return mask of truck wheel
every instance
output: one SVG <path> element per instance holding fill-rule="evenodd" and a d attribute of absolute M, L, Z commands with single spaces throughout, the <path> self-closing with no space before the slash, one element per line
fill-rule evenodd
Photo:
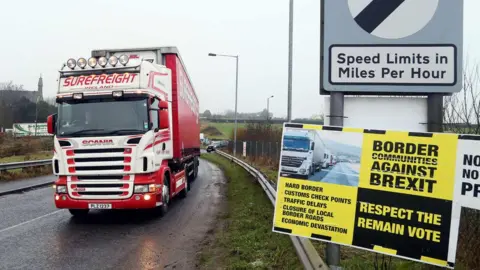
<path fill-rule="evenodd" d="M 70 214 L 74 216 L 75 217 L 84 217 L 88 215 L 89 209 L 69 209 Z"/>
<path fill-rule="evenodd" d="M 170 179 L 168 174 L 165 174 L 164 179 L 164 184 L 162 188 L 162 204 L 159 208 L 159 214 L 160 216 L 164 216 L 168 211 L 168 208 L 170 200 L 170 193 L 169 195 L 170 190 L 169 189 Z"/>
<path fill-rule="evenodd" d="M 186 178 L 184 190 L 183 188 L 179 195 L 181 199 L 182 198 L 186 198 L 188 194 L 189 189 L 190 191 L 190 187 L 189 183 L 188 178 Z"/>
<path fill-rule="evenodd" d="M 193 180 L 195 180 L 197 178 L 198 174 L 198 168 L 199 162 L 198 158 L 195 158 L 194 163 L 194 173 Z"/>
<path fill-rule="evenodd" d="M 192 175 L 190 176 L 189 174 L 190 172 L 188 168 L 189 168 L 186 164 L 184 168 L 185 172 L 185 174 L 186 188 L 188 192 L 190 189 L 190 187 L 194 177 L 193 173 L 194 169 L 193 168 L 189 169 L 192 171 Z"/>

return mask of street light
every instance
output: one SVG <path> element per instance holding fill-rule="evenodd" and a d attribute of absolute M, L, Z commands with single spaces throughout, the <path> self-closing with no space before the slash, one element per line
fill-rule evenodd
<path fill-rule="evenodd" d="M 236 60 L 236 79 L 235 98 L 235 118 L 234 137 L 234 141 L 233 153 L 234 157 L 236 154 L 237 134 L 237 109 L 238 85 L 238 66 L 239 56 L 237 55 L 225 55 L 221 54 L 209 53 L 208 56 L 217 57 L 215 56 L 228 57 L 235 58 Z"/>
<path fill-rule="evenodd" d="M 36 99 L 35 112 L 35 126 L 34 135 L 36 138 L 37 134 L 37 130 L 38 114 L 38 103 L 40 99 L 40 98 L 38 95 Z"/>
<path fill-rule="evenodd" d="M 293 24 L 294 4 L 294 0 L 290 0 L 289 3 L 289 33 L 288 54 L 288 92 L 287 113 L 287 121 L 290 122 L 292 117 L 292 69 L 293 63 L 292 65 L 293 59 Z"/>
<path fill-rule="evenodd" d="M 273 95 L 267 98 L 267 123 L 269 119 L 269 99 L 274 97 L 274 95 Z"/>

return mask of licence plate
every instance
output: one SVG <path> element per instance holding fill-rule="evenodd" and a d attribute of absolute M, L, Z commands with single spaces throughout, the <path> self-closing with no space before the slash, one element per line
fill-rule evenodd
<path fill-rule="evenodd" d="M 101 204 L 91 203 L 89 204 L 88 205 L 89 209 L 112 209 L 112 205 L 110 204 Z"/>

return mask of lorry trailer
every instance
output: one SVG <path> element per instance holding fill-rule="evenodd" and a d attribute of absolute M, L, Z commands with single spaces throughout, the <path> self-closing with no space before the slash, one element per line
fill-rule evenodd
<path fill-rule="evenodd" d="M 48 132 L 54 135 L 54 155 L 52 159 L 53 172 L 57 177 L 54 187 L 54 200 L 57 208 L 68 209 L 72 215 L 86 215 L 90 209 L 141 209 L 156 208 L 161 215 L 166 214 L 171 199 L 177 196 L 186 197 L 191 183 L 198 175 L 200 144 L 199 102 L 183 61 L 177 47 L 158 47 L 154 48 L 138 48 L 93 50 L 90 58 L 68 59 L 59 72 L 58 89 L 56 99 L 58 111 L 47 118 Z"/>

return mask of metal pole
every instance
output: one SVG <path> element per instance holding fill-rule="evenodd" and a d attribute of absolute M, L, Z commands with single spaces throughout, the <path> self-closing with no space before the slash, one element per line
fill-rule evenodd
<path fill-rule="evenodd" d="M 266 118 L 268 119 L 266 119 L 268 123 L 269 117 L 269 101 L 270 97 L 268 98 L 267 99 L 267 117 Z"/>
<path fill-rule="evenodd" d="M 238 65 L 239 57 L 237 54 L 236 59 L 236 81 L 235 100 L 235 118 L 234 137 L 234 144 L 233 155 L 236 156 L 236 152 L 237 136 L 237 106 L 238 100 L 237 102 L 238 92 Z"/>
<path fill-rule="evenodd" d="M 429 94 L 427 98 L 427 128 L 428 132 L 443 132 L 443 94 Z"/>
<path fill-rule="evenodd" d="M 344 110 L 344 94 L 340 92 L 332 92 L 330 95 L 330 125 L 335 126 L 343 126 Z M 327 243 L 326 248 L 326 262 L 329 267 L 333 270 L 340 269 L 340 246 L 337 244 Z"/>
<path fill-rule="evenodd" d="M 293 15 L 294 1 L 290 0 L 289 15 L 289 43 L 288 64 L 288 107 L 287 120 L 289 123 L 292 119 L 291 120 L 292 114 L 292 68 L 293 40 Z"/>

